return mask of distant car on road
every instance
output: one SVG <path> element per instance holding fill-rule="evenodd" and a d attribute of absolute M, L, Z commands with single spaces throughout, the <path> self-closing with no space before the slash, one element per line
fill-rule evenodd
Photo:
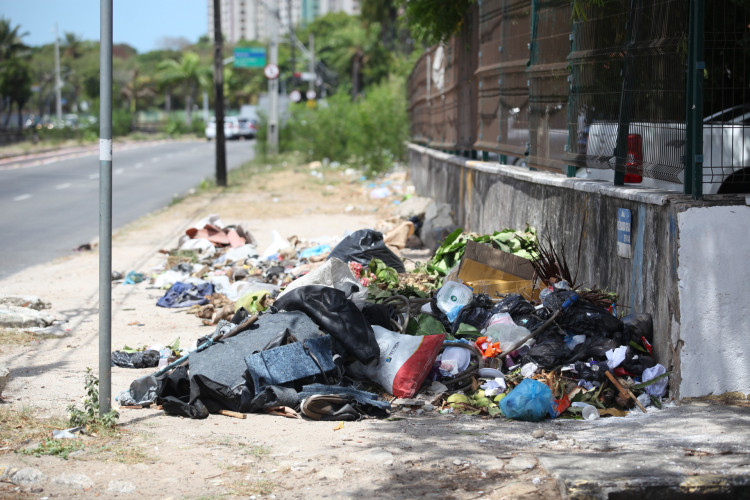
<path fill-rule="evenodd" d="M 252 139 L 256 137 L 257 129 L 257 123 L 250 119 L 241 117 L 232 116 L 224 118 L 224 131 L 225 139 L 229 140 L 236 139 Z M 216 120 L 213 116 L 207 124 L 205 130 L 205 136 L 208 141 L 212 140 L 216 138 Z"/>

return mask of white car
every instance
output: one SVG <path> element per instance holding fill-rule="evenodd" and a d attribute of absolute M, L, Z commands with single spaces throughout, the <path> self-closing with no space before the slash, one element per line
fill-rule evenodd
<path fill-rule="evenodd" d="M 745 104 L 730 108 L 706 117 L 703 123 L 703 194 L 750 193 L 750 105 Z M 684 123 L 658 123 L 632 122 L 629 127 L 625 183 L 651 187 L 673 191 L 683 192 L 684 171 L 680 163 L 685 156 L 686 129 Z M 615 163 L 613 154 L 619 125 L 615 122 L 595 122 L 589 126 L 586 148 L 587 167 L 578 169 L 576 177 L 612 181 Z M 670 169 L 665 165 L 679 165 Z"/>
<path fill-rule="evenodd" d="M 255 138 L 256 134 L 256 126 L 254 122 L 246 118 L 234 116 L 224 117 L 224 134 L 226 140 L 238 139 L 242 138 L 249 139 Z M 216 118 L 212 117 L 207 124 L 205 130 L 205 136 L 208 141 L 212 140 L 216 138 Z"/>

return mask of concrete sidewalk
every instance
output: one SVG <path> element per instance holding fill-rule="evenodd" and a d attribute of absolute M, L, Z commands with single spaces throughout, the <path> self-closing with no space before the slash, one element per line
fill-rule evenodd
<path fill-rule="evenodd" d="M 533 423 L 397 408 L 390 419 L 337 423 L 289 419 L 253 413 L 243 420 L 214 415 L 203 421 L 172 417 L 156 409 L 120 410 L 124 444 L 110 453 L 89 449 L 68 460 L 47 456 L 35 457 L 5 449 L 0 455 L 0 494 L 92 498 L 117 495 L 186 498 L 473 498 L 573 498 L 577 499 L 662 498 L 750 498 L 750 403 L 746 400 L 725 404 L 694 401 L 641 411 L 636 408 L 625 417 L 606 417 L 593 421 L 557 419 Z M 65 407 L 81 398 L 85 366 L 98 366 L 97 255 L 93 251 L 27 270 L 0 282 L 0 294 L 32 294 L 52 303 L 52 310 L 71 319 L 71 336 L 44 340 L 19 348 L 3 347 L 0 360 L 11 368 L 12 376 L 4 395 L 9 403 L 3 408 L 15 412 L 28 405 L 44 416 L 65 414 Z M 333 234 L 375 223 L 375 204 L 355 212 L 345 210 L 356 193 L 349 184 L 321 184 L 321 194 L 308 189 L 296 194 L 277 184 L 284 178 L 310 176 L 304 172 L 254 181 L 274 186 L 264 191 L 196 197 L 131 225 L 114 237 L 114 269 L 146 271 L 163 259 L 158 250 L 172 247 L 191 222 L 216 210 L 226 223 L 245 222 L 264 247 L 273 228 L 287 237 Z M 211 331 L 194 316 L 154 306 L 162 292 L 143 284 L 113 286 L 113 347 L 169 342 L 179 335 L 185 343 Z M 131 381 L 154 370 L 113 368 L 113 395 L 126 388 Z M 296 212 L 282 214 L 280 204 L 272 202 L 282 192 Z M 119 464 L 117 455 L 137 457 Z M 341 188 L 341 197 L 326 194 Z"/>

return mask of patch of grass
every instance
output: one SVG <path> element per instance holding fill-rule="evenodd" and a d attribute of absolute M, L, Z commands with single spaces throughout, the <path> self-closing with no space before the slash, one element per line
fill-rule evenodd
<path fill-rule="evenodd" d="M 11 345 L 20 346 L 25 346 L 30 344 L 36 340 L 38 340 L 32 333 L 19 329 L 8 329 L 4 328 L 0 330 L 0 346 L 7 346 Z"/>
<path fill-rule="evenodd" d="M 258 480 L 241 481 L 236 481 L 228 486 L 229 492 L 234 495 L 246 498 L 253 495 L 270 495 L 273 491 L 275 485 L 273 481 L 266 479 L 256 479 Z"/>
<path fill-rule="evenodd" d="M 22 453 L 38 457 L 44 455 L 58 456 L 59 457 L 67 460 L 70 453 L 84 448 L 84 444 L 78 439 L 60 439 L 46 438 L 35 448 L 21 450 Z"/>
<path fill-rule="evenodd" d="M 101 461 L 106 457 L 118 462 L 129 465 L 142 463 L 145 464 L 152 464 L 157 462 L 157 459 L 148 454 L 139 446 L 131 442 L 126 442 L 121 438 L 107 442 L 96 450 L 95 454 L 92 458 L 97 461 Z"/>
<path fill-rule="evenodd" d="M 32 442 L 41 440 L 50 436 L 52 431 L 67 428 L 67 422 L 62 418 L 41 418 L 38 411 L 27 407 L 17 411 L 13 408 L 0 407 L 0 447 L 7 448 L 13 451 L 18 451 Z"/>

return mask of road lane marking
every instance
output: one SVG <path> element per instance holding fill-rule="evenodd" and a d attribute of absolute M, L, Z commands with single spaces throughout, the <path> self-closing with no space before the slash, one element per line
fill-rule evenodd
<path fill-rule="evenodd" d="M 17 196 L 14 199 L 14 201 L 22 201 L 31 198 L 31 195 L 29 194 L 25 194 Z"/>
<path fill-rule="evenodd" d="M 160 158 L 156 157 L 158 158 L 154 158 L 150 161 L 153 163 L 156 163 L 160 161 Z"/>
<path fill-rule="evenodd" d="M 135 168 L 138 169 L 139 169 L 143 167 L 143 163 L 141 162 L 139 162 L 135 164 Z"/>
<path fill-rule="evenodd" d="M 66 189 L 71 187 L 71 183 L 63 183 L 56 186 L 55 189 L 58 190 Z"/>
<path fill-rule="evenodd" d="M 118 168 L 120 169 L 116 169 L 114 172 L 115 175 L 119 175 L 123 173 L 124 173 L 125 170 L 122 168 Z"/>
<path fill-rule="evenodd" d="M 91 180 L 94 180 L 99 179 L 100 175 L 98 173 L 96 174 L 92 174 L 87 177 Z"/>

